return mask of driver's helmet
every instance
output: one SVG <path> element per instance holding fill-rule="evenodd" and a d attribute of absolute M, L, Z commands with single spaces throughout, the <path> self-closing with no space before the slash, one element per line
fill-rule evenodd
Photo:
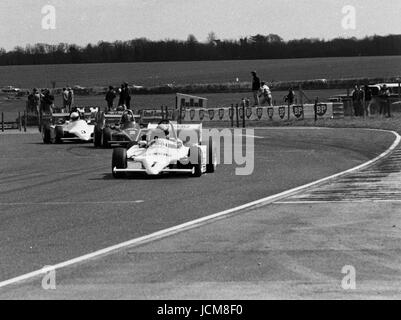
<path fill-rule="evenodd" d="M 70 117 L 71 121 L 75 121 L 79 120 L 79 114 L 78 112 L 75 112 L 71 113 Z"/>
<path fill-rule="evenodd" d="M 167 137 L 169 134 L 169 125 L 164 123 L 160 124 L 159 124 L 157 128 L 163 131 Z"/>
<path fill-rule="evenodd" d="M 134 121 L 132 114 L 129 113 L 125 113 L 122 117 L 121 123 L 122 122 L 124 124 Z"/>

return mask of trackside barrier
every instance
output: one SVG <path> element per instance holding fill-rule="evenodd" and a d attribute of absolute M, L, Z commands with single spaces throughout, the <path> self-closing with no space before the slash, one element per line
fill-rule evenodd
<path fill-rule="evenodd" d="M 217 121 L 230 121 L 232 126 L 234 126 L 234 117 L 236 117 L 236 124 L 238 128 L 241 120 L 243 125 L 245 121 L 253 121 L 272 120 L 279 121 L 313 119 L 338 119 L 344 117 L 343 103 L 323 102 L 318 102 L 314 104 L 292 105 L 288 109 L 288 105 L 274 106 L 246 107 L 239 108 L 238 104 L 229 107 L 211 108 L 186 108 L 181 109 L 181 120 L 188 122 Z"/>
<path fill-rule="evenodd" d="M 338 102 L 319 102 L 317 98 L 313 104 L 295 105 L 267 106 L 252 107 L 241 104 L 233 104 L 229 107 L 205 108 L 180 108 L 176 110 L 169 110 L 166 106 L 159 109 L 146 109 L 138 111 L 144 122 L 153 122 L 165 119 L 174 120 L 178 120 L 178 123 L 187 122 L 220 121 L 226 121 L 230 123 L 232 127 L 246 126 L 246 121 L 280 121 L 312 119 L 316 121 L 320 119 L 339 119 L 344 118 L 344 107 L 343 103 Z"/>
<path fill-rule="evenodd" d="M 4 114 L 2 111 L 1 116 L 1 131 L 4 132 L 5 130 L 18 129 L 19 129 L 19 126 L 18 122 L 14 122 L 4 121 Z"/>

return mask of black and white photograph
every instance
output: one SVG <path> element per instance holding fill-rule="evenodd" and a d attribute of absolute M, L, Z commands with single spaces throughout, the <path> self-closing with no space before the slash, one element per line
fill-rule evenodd
<path fill-rule="evenodd" d="M 240 319 L 251 318 L 252 307 L 246 302 L 280 300 L 401 300 L 401 0 L 16 0 L 0 2 L 0 300 L 123 300 L 148 302 L 145 319 Z"/>

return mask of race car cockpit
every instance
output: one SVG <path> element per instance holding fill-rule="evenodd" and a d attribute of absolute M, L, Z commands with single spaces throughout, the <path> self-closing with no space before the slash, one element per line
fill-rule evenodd
<path fill-rule="evenodd" d="M 182 146 L 182 144 L 181 140 L 177 139 L 176 131 L 170 122 L 166 120 L 164 120 L 160 122 L 159 123 L 156 127 L 150 128 L 146 135 L 147 147 L 149 147 L 153 145 L 161 139 L 164 139 L 169 141 L 169 146 L 175 145 L 178 147 Z"/>
<path fill-rule="evenodd" d="M 125 110 L 121 117 L 120 123 L 119 124 L 121 129 L 123 129 L 134 128 L 136 124 L 134 115 L 132 111 L 133 110 Z"/>
<path fill-rule="evenodd" d="M 78 121 L 80 119 L 80 115 L 79 112 L 74 111 L 74 113 L 73 111 L 70 115 L 70 121 L 73 122 Z"/>

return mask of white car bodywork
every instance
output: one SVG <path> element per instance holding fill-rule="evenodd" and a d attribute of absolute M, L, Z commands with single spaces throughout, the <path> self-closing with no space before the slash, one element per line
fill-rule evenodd
<path fill-rule="evenodd" d="M 208 147 L 201 144 L 202 134 L 202 124 L 187 124 L 183 125 L 170 123 L 169 136 L 160 136 L 164 133 L 154 124 L 149 123 L 145 142 L 144 140 L 133 146 L 126 151 L 126 165 L 122 168 L 118 168 L 113 163 L 112 167 L 113 175 L 120 173 L 133 172 L 142 172 L 151 175 L 158 175 L 162 173 L 171 172 L 195 174 L 201 175 L 207 171 Z M 186 136 L 184 130 L 188 131 L 194 141 L 183 141 L 181 137 Z"/>
<path fill-rule="evenodd" d="M 78 119 L 80 120 L 74 121 L 68 121 L 62 126 L 64 134 L 67 136 L 61 140 L 72 140 L 76 139 L 84 141 L 90 141 L 93 139 L 94 125 L 88 124 L 86 120 Z M 69 135 L 73 136 L 75 137 L 69 137 L 71 136 Z M 55 125 L 54 128 L 56 127 Z"/>
<path fill-rule="evenodd" d="M 98 109 L 91 109 L 91 113 L 80 112 L 85 110 L 78 109 L 81 115 L 80 119 L 73 121 L 70 118 L 70 114 L 61 113 L 52 115 L 51 122 L 43 128 L 42 135 L 43 133 L 43 139 L 45 143 L 59 143 L 63 141 L 79 141 L 88 142 L 93 140 L 94 128 L 95 126 L 92 122 L 91 118 L 94 113 Z"/>

